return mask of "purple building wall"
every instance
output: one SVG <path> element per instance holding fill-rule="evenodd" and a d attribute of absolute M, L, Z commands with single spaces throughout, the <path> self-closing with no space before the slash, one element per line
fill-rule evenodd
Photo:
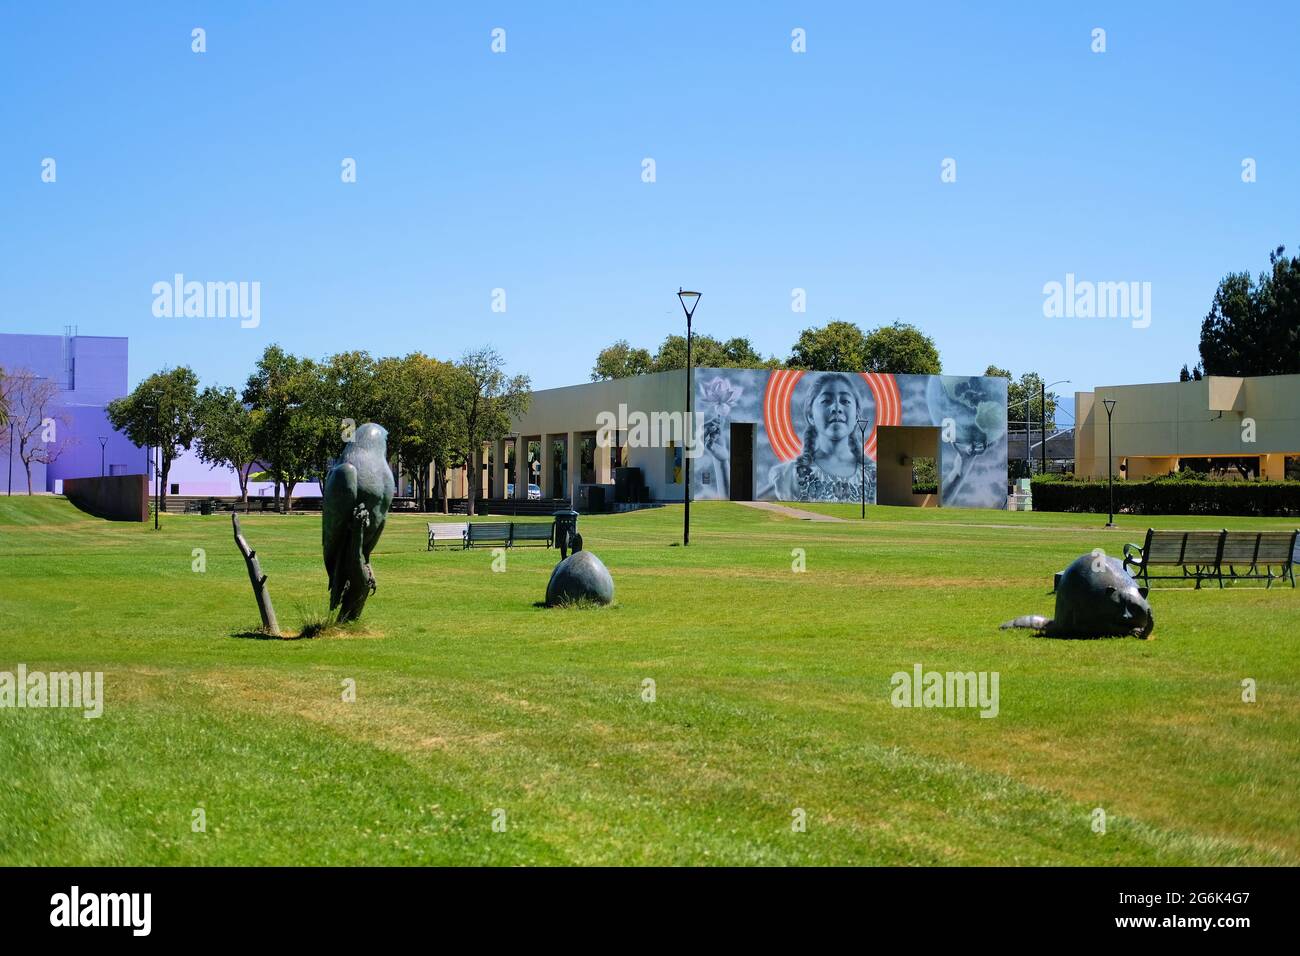
<path fill-rule="evenodd" d="M 104 408 L 110 401 L 128 394 L 128 340 L 124 337 L 37 335 L 0 333 L 0 369 L 10 372 L 25 368 L 58 384 L 61 390 L 52 412 L 63 451 L 48 467 L 37 462 L 32 464 L 32 489 L 36 492 L 58 492 L 64 479 L 100 476 L 101 472 L 100 436 L 107 437 L 102 464 L 105 475 L 145 474 L 153 481 L 153 468 L 147 452 L 111 428 Z M 169 494 L 230 496 L 239 494 L 238 480 L 231 469 L 209 467 L 190 449 L 173 462 L 168 475 Z M 7 431 L 0 434 L 0 494 L 7 492 L 10 469 L 14 494 L 27 492 L 26 473 L 15 446 L 11 462 Z M 249 496 L 271 496 L 272 483 L 250 483 Z M 320 495 L 316 482 L 295 486 L 295 497 Z"/>
<path fill-rule="evenodd" d="M 146 474 L 146 451 L 112 429 L 104 409 L 108 402 L 128 393 L 127 338 L 116 337 L 0 334 L 0 367 L 9 373 L 23 368 L 56 383 L 60 389 L 51 414 L 62 451 L 50 465 L 32 463 L 32 491 L 53 491 L 64 478 L 95 477 L 101 475 L 101 462 L 105 474 Z M 0 492 L 7 491 L 11 469 L 14 492 L 27 493 L 26 474 L 15 444 L 11 461 L 7 433 L 0 436 Z M 101 453 L 100 435 L 108 439 Z"/>

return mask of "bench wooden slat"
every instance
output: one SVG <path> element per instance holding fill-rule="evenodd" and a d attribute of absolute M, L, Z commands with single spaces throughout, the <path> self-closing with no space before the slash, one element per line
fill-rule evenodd
<path fill-rule="evenodd" d="M 554 523 L 526 522 L 514 522 L 511 529 L 512 541 L 535 541 L 545 543 L 547 547 L 551 547 L 554 531 Z"/>
<path fill-rule="evenodd" d="M 427 550 L 436 550 L 436 542 L 441 540 L 450 541 L 457 541 L 464 545 L 467 524 L 463 522 L 427 522 L 428 536 L 428 543 Z"/>
<path fill-rule="evenodd" d="M 509 522 L 478 522 L 469 524 L 465 538 L 466 547 L 471 547 L 477 543 L 498 543 L 509 546 L 511 533 L 511 526 Z"/>
<path fill-rule="evenodd" d="M 1289 579 L 1295 588 L 1296 543 L 1300 540 L 1300 529 L 1292 531 L 1159 531 L 1148 529 L 1143 546 L 1126 545 L 1124 549 L 1124 566 L 1136 568 L 1139 579 L 1145 583 L 1152 579 L 1195 579 L 1198 589 L 1202 580 L 1215 578 L 1222 589 L 1225 574 L 1231 579 L 1267 580 L 1269 588 L 1274 578 Z M 1181 567 L 1181 575 L 1152 576 L 1149 569 L 1163 566 Z M 1272 567 L 1280 568 L 1279 573 L 1273 573 Z"/>
<path fill-rule="evenodd" d="M 1259 547 L 1257 559 L 1259 563 L 1278 564 L 1293 564 L 1296 558 L 1297 531 L 1264 531 L 1259 533 Z"/>

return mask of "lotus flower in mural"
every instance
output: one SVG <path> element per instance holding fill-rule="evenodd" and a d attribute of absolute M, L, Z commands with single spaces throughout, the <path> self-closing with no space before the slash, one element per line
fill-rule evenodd
<path fill-rule="evenodd" d="M 743 390 L 740 386 L 720 377 L 714 377 L 701 385 L 701 404 L 705 406 L 712 406 L 712 415 L 721 418 L 728 416 L 743 394 Z"/>

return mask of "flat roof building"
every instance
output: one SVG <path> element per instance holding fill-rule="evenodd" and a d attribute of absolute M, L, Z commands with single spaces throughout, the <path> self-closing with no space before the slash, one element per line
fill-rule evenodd
<path fill-rule="evenodd" d="M 685 416 L 685 372 L 673 371 L 533 392 L 528 411 L 513 421 L 513 435 L 492 444 L 484 464 L 486 498 L 527 497 L 532 483 L 544 498 L 582 500 L 584 486 L 601 487 L 606 498 L 677 502 L 684 499 L 689 443 L 691 500 L 711 499 L 826 502 L 867 503 L 1005 508 L 1007 495 L 1007 382 L 1005 378 L 784 370 L 696 368 L 690 423 Z M 913 464 L 919 459 L 934 459 L 938 491 L 930 496 L 913 494 Z"/>
<path fill-rule="evenodd" d="M 1105 401 L 1113 399 L 1111 454 L 1115 477 L 1140 478 L 1162 475 L 1180 470 L 1185 459 L 1246 458 L 1258 461 L 1256 477 L 1281 481 L 1286 475 L 1287 459 L 1300 457 L 1300 374 L 1250 377 L 1208 376 L 1198 381 L 1102 387 L 1075 395 L 1075 467 L 1077 475 L 1095 478 L 1107 477 L 1108 434 Z"/>

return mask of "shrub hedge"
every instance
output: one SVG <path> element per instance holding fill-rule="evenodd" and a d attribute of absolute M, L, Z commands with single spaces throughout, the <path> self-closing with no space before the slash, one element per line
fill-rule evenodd
<path fill-rule="evenodd" d="M 1114 482 L 1114 504 L 1116 513 L 1177 515 L 1300 516 L 1300 481 L 1218 481 L 1187 477 L 1181 474 L 1153 479 Z M 1041 476 L 1031 479 L 1034 511 L 1109 513 L 1108 486 L 1106 480 L 1084 480 L 1066 474 Z"/>

